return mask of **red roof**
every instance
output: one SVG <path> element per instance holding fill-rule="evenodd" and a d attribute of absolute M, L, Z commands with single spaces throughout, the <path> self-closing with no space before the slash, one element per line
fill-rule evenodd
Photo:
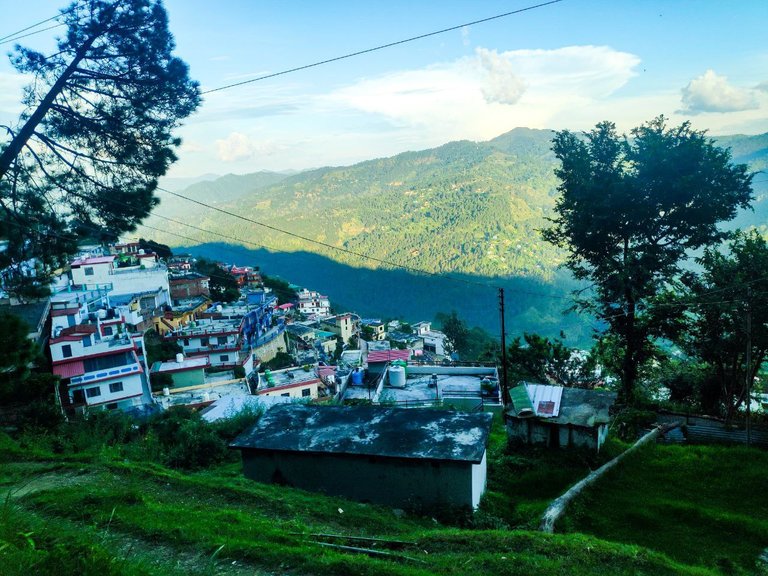
<path fill-rule="evenodd" d="M 70 378 L 81 375 L 85 373 L 83 361 L 74 361 L 64 364 L 54 365 L 52 369 L 53 373 L 63 378 Z"/>
<path fill-rule="evenodd" d="M 368 363 L 387 362 L 397 360 L 403 360 L 407 361 L 411 355 L 411 350 L 377 350 L 369 353 L 367 359 Z"/>

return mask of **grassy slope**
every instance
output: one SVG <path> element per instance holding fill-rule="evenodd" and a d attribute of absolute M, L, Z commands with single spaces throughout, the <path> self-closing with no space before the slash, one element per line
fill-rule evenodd
<path fill-rule="evenodd" d="M 264 486 L 230 475 L 232 470 L 186 475 L 153 466 L 112 462 L 78 462 L 48 461 L 36 465 L 5 465 L 0 480 L 4 484 L 16 484 L 31 473 L 43 487 L 6 503 L 0 522 L 0 573 L 31 573 L 41 574 L 178 574 L 179 561 L 160 563 L 152 560 L 150 551 L 157 546 L 170 556 L 189 557 L 194 550 L 200 553 L 194 568 L 229 574 L 231 566 L 252 566 L 296 574 L 388 574 L 397 575 L 446 574 L 598 574 L 610 569 L 612 574 L 714 574 L 708 570 L 684 566 L 641 547 L 612 544 L 585 536 L 549 536 L 528 532 L 460 530 L 437 525 L 429 518 L 399 518 L 390 510 L 273 486 Z M 401 552 L 422 562 L 392 562 L 321 548 L 305 536 L 317 532 L 373 536 L 418 542 Z M 75 548 L 79 564 L 62 563 L 61 549 Z M 138 553 L 114 551 L 115 541 L 129 542 Z M 27 538 L 35 541 L 35 557 L 29 558 L 31 546 Z"/>
<path fill-rule="evenodd" d="M 492 436 L 489 490 L 474 529 L 451 528 L 429 518 L 397 516 L 392 510 L 244 480 L 236 463 L 189 475 L 156 465 L 126 460 L 125 455 L 106 450 L 64 457 L 0 442 L 0 494 L 12 494 L 0 511 L 0 574 L 237 574 L 260 570 L 307 574 L 576 574 L 700 574 L 749 573 L 768 538 L 766 526 L 768 494 L 760 493 L 768 466 L 768 454 L 740 449 L 656 447 L 635 455 L 580 501 L 559 527 L 567 533 L 548 537 L 531 531 L 548 501 L 608 456 L 534 450 L 507 452 L 503 430 L 498 426 Z M 422 562 L 381 560 L 322 548 L 308 536 L 316 532 L 403 540 L 418 543 L 396 553 L 417 558 Z M 516 529 L 479 530 L 507 524 Z M 608 452 L 623 448 L 612 444 Z"/>
<path fill-rule="evenodd" d="M 768 453 L 739 447 L 710 447 L 652 446 L 626 461 L 586 495 L 564 520 L 563 528 L 569 531 L 579 531 L 614 540 L 650 547 L 685 563 L 719 566 L 726 570 L 734 566 L 748 569 L 755 566 L 755 559 L 768 544 Z"/>

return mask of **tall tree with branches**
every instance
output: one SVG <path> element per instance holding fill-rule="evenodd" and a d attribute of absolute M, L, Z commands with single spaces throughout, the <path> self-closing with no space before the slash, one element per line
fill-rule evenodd
<path fill-rule="evenodd" d="M 9 249 L 0 256 L 0 267 L 12 269 L 33 258 L 43 275 L 74 249 L 79 238 L 109 240 L 135 228 L 157 203 L 154 193 L 159 179 L 175 160 L 180 139 L 173 134 L 180 122 L 194 111 L 200 103 L 199 85 L 190 79 L 187 65 L 172 53 L 175 46 L 161 0 L 78 0 L 62 11 L 60 18 L 67 26 L 67 33 L 57 41 L 57 52 L 47 55 L 17 45 L 11 58 L 16 70 L 33 78 L 22 97 L 25 108 L 16 125 L 4 127 L 0 142 L 0 236 L 9 239 Z"/>
<path fill-rule="evenodd" d="M 724 234 L 717 224 L 732 219 L 740 208 L 748 207 L 752 198 L 751 177 L 745 165 L 732 165 L 730 151 L 718 147 L 700 131 L 693 130 L 688 122 L 669 128 L 665 118 L 661 116 L 631 131 L 631 138 L 618 134 L 613 123 L 602 122 L 582 138 L 568 131 L 556 133 L 552 147 L 560 163 L 555 173 L 561 181 L 552 226 L 542 233 L 546 240 L 567 250 L 566 265 L 578 279 L 589 281 L 594 288 L 590 295 L 577 298 L 577 306 L 592 313 L 607 326 L 607 334 L 616 344 L 617 368 L 621 381 L 621 395 L 626 402 L 634 402 L 639 369 L 655 355 L 654 338 L 663 334 L 673 307 L 653 309 L 652 304 L 661 294 L 667 284 L 679 274 L 681 263 L 690 252 L 721 240 Z"/>

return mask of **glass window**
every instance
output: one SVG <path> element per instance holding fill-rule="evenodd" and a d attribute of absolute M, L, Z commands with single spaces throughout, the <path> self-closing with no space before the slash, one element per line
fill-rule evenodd
<path fill-rule="evenodd" d="M 84 271 L 85 276 L 93 276 L 94 274 L 94 268 L 92 267 L 86 267 L 85 266 Z"/>
<path fill-rule="evenodd" d="M 220 357 L 219 357 L 221 362 L 228 362 L 229 360 L 229 355 L 220 355 Z"/>
<path fill-rule="evenodd" d="M 290 393 L 283 393 L 282 392 L 281 397 L 290 397 Z"/>
<path fill-rule="evenodd" d="M 311 394 L 311 389 L 309 388 L 304 388 L 306 389 L 302 389 L 302 397 L 309 397 Z"/>
<path fill-rule="evenodd" d="M 109 388 L 111 393 L 114 393 L 123 391 L 124 387 L 122 382 L 115 382 L 109 384 Z"/>
<path fill-rule="evenodd" d="M 64 358 L 67 358 L 72 357 L 72 349 L 71 345 L 62 345 L 62 354 Z"/>
<path fill-rule="evenodd" d="M 201 341 L 201 347 L 205 347 L 209 345 L 209 338 L 205 337 L 207 338 L 201 338 L 200 343 Z"/>
<path fill-rule="evenodd" d="M 97 397 L 101 395 L 101 392 L 100 387 L 96 386 L 98 387 L 94 387 L 86 389 L 86 396 L 89 398 Z"/>
<path fill-rule="evenodd" d="M 111 326 L 104 326 L 102 329 L 103 335 L 105 336 L 109 336 L 113 334 L 113 327 Z"/>
<path fill-rule="evenodd" d="M 83 346 L 86 347 L 90 347 L 92 344 L 91 337 L 90 335 L 88 336 L 83 337 L 82 342 Z"/>

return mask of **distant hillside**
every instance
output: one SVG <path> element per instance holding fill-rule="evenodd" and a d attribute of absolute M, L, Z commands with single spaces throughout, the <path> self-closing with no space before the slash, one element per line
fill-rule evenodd
<path fill-rule="evenodd" d="M 552 170 L 554 158 L 549 150 L 551 135 L 549 131 L 518 129 L 488 142 L 455 141 L 438 148 L 364 162 L 348 167 L 318 169 L 287 177 L 271 185 L 265 183 L 263 174 L 243 176 L 236 183 L 231 176 L 211 182 L 200 182 L 182 193 L 211 202 L 269 225 L 276 226 L 340 248 L 434 272 L 458 272 L 491 276 L 520 275 L 547 278 L 561 259 L 552 247 L 541 242 L 537 231 L 553 206 L 556 182 Z M 340 253 L 216 213 L 208 213 L 193 204 L 182 205 L 164 198 L 158 212 L 219 232 L 264 244 L 268 247 L 286 251 L 310 250 L 356 266 L 375 267 L 373 262 Z M 189 235 L 188 227 L 168 227 L 168 231 Z M 163 240 L 178 245 L 170 235 Z M 200 241 L 215 241 L 214 235 Z"/>
<path fill-rule="evenodd" d="M 563 255 L 541 240 L 539 230 L 547 226 L 546 217 L 551 214 L 556 197 L 555 158 L 550 149 L 553 131 L 519 128 L 486 142 L 456 141 L 437 148 L 367 161 L 347 167 L 325 167 L 292 175 L 263 172 L 240 176 L 231 175 L 188 187 L 182 194 L 249 218 L 343 250 L 336 250 L 217 212 L 160 192 L 162 202 L 156 212 L 213 231 L 209 234 L 157 219 L 149 224 L 169 232 L 154 239 L 171 245 L 190 244 L 173 233 L 198 239 L 200 244 L 210 244 L 206 251 L 225 240 L 219 234 L 244 240 L 243 245 L 251 250 L 263 246 L 271 252 L 271 261 L 282 253 L 322 256 L 314 261 L 315 265 L 328 259 L 344 266 L 343 270 L 392 268 L 373 260 L 362 258 L 355 253 L 437 274 L 451 274 L 490 285 L 506 285 L 508 279 L 524 279 L 561 298 L 533 301 L 531 294 L 518 297 L 529 316 L 511 319 L 514 327 L 558 333 L 558 316 L 549 313 L 566 308 L 568 283 L 556 272 Z M 380 290 L 382 276 L 366 272 L 369 282 L 364 286 L 338 288 L 339 279 L 329 275 L 327 266 L 314 271 L 287 265 L 307 258 L 286 258 L 286 266 L 276 266 L 287 279 L 306 282 L 340 299 L 342 304 L 358 309 L 380 306 L 381 313 L 393 310 L 395 299 L 400 310 L 447 311 L 454 309 L 490 329 L 496 324 L 492 294 L 480 303 L 447 298 L 444 288 L 426 290 L 412 275 L 405 276 L 395 290 L 385 290 L 374 303 L 369 295 Z M 718 139 L 720 144 L 731 148 L 736 162 L 748 162 L 756 171 L 768 159 L 768 134 L 757 136 L 731 136 Z M 763 226 L 768 220 L 768 178 L 759 174 L 755 180 L 756 197 L 754 210 L 741 213 L 729 227 Z M 545 322 L 533 318 L 535 312 L 548 318 Z M 342 274 L 346 281 L 355 274 Z M 409 306 L 401 304 L 410 295 Z"/>

